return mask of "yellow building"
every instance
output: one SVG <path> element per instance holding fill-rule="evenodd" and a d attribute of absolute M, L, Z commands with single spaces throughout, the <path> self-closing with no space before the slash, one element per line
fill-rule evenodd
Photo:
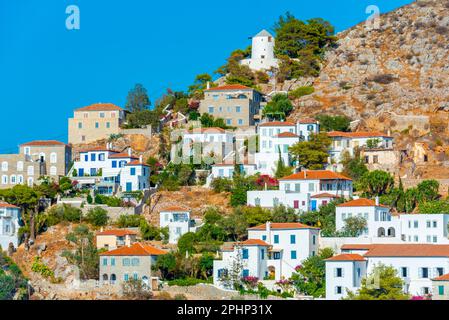
<path fill-rule="evenodd" d="M 74 144 L 87 143 L 102 139 L 106 139 L 112 134 L 116 134 L 120 133 L 120 126 L 125 118 L 125 111 L 121 108 L 111 103 L 97 103 L 89 106 L 77 109 L 74 112 L 74 117 L 69 119 L 69 131 L 68 133 L 69 143 Z"/>

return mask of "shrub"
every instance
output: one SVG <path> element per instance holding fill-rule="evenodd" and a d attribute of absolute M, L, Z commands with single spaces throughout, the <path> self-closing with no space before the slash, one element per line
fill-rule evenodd
<path fill-rule="evenodd" d="M 304 96 L 312 94 L 314 91 L 314 87 L 312 86 L 302 86 L 304 87 L 300 87 L 290 92 L 289 95 L 290 99 L 298 99 Z"/>
<path fill-rule="evenodd" d="M 131 300 L 150 300 L 153 296 L 152 292 L 151 291 L 147 285 L 141 280 L 130 279 L 122 284 L 122 286 L 123 294 L 124 298 Z"/>
<path fill-rule="evenodd" d="M 372 77 L 371 81 L 373 81 L 380 84 L 388 84 L 392 83 L 395 79 L 393 75 L 389 74 L 379 74 L 381 75 L 377 75 L 373 77 Z"/>
<path fill-rule="evenodd" d="M 144 217 L 139 215 L 121 215 L 117 221 L 117 225 L 119 228 L 138 227 L 139 227 L 142 221 L 144 221 Z"/>
<path fill-rule="evenodd" d="M 230 192 L 232 189 L 232 180 L 226 178 L 218 177 L 220 178 L 216 178 L 211 182 L 211 186 L 214 191 L 214 192 L 218 193 L 225 192 Z"/>
<path fill-rule="evenodd" d="M 170 286 L 184 286 L 182 287 L 189 286 L 194 286 L 201 283 L 208 283 L 212 282 L 209 280 L 205 280 L 194 278 L 189 278 L 191 277 L 187 278 L 181 279 L 176 279 L 168 281 L 167 284 Z"/>
<path fill-rule="evenodd" d="M 92 204 L 93 203 L 93 199 L 91 195 L 92 194 L 88 194 L 87 199 L 88 204 Z"/>
<path fill-rule="evenodd" d="M 97 208 L 90 209 L 87 214 L 86 216 L 86 220 L 90 223 L 95 226 L 103 226 L 107 225 L 109 219 L 107 210 L 104 209 L 99 207 L 95 207 Z"/>
<path fill-rule="evenodd" d="M 54 277 L 54 273 L 48 266 L 43 263 L 39 257 L 35 257 L 32 264 L 31 269 L 32 271 L 37 273 L 41 275 L 45 278 L 52 278 Z"/>

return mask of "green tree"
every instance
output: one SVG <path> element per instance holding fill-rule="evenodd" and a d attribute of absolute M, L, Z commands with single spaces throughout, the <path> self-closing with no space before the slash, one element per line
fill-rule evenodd
<path fill-rule="evenodd" d="M 212 76 L 207 73 L 203 73 L 196 76 L 193 84 L 189 87 L 188 91 L 190 95 L 191 96 L 199 99 L 203 98 L 204 94 L 204 90 L 207 88 L 207 84 L 208 82 L 212 88 L 214 86 Z"/>
<path fill-rule="evenodd" d="M 158 256 L 155 264 L 153 268 L 160 271 L 163 279 L 173 279 L 173 278 L 175 274 L 177 265 L 176 256 L 172 253 L 167 253 L 169 254 L 160 255 Z"/>
<path fill-rule="evenodd" d="M 360 190 L 362 190 L 366 196 L 371 197 L 376 196 L 380 196 L 389 193 L 394 185 L 394 180 L 390 173 L 380 170 L 375 170 L 370 172 L 365 173 L 362 177 L 359 184 Z"/>
<path fill-rule="evenodd" d="M 435 201 L 430 201 L 422 203 L 419 206 L 419 212 L 423 214 L 436 214 L 445 213 L 449 212 L 449 201 L 445 200 L 433 200 Z"/>
<path fill-rule="evenodd" d="M 99 207 L 95 207 L 97 208 L 90 209 L 87 214 L 86 217 L 86 221 L 95 226 L 103 226 L 107 225 L 109 219 L 107 210 L 104 209 Z"/>
<path fill-rule="evenodd" d="M 281 178 L 292 174 L 293 170 L 292 168 L 285 165 L 280 153 L 279 154 L 279 159 L 277 163 L 275 174 L 275 178 L 279 179 Z"/>
<path fill-rule="evenodd" d="M 146 110 L 150 107 L 151 104 L 148 96 L 147 91 L 143 86 L 142 84 L 136 84 L 134 88 L 129 91 L 128 95 L 126 100 L 125 109 L 132 113 L 141 111 Z"/>
<path fill-rule="evenodd" d="M 402 279 L 398 277 L 396 269 L 391 266 L 387 266 L 380 264 L 375 266 L 371 274 L 362 280 L 360 289 L 356 292 L 348 292 L 347 300 L 408 300 L 410 297 L 402 291 L 403 283 Z"/>
<path fill-rule="evenodd" d="M 343 156 L 342 162 L 343 166 L 343 171 L 342 173 L 347 176 L 348 176 L 356 182 L 360 180 L 364 174 L 365 174 L 369 171 L 364 162 L 359 156 L 354 157 L 350 157 L 349 153 L 347 151 Z"/>
<path fill-rule="evenodd" d="M 158 128 L 160 123 L 160 119 L 161 113 L 157 110 L 151 110 L 146 109 L 137 111 L 134 112 L 129 114 L 126 119 L 127 121 L 127 127 L 130 128 L 142 128 L 148 126 L 146 125 L 151 125 L 153 129 L 154 128 Z"/>
<path fill-rule="evenodd" d="M 420 198 L 421 202 L 433 201 L 438 199 L 440 197 L 439 192 L 439 182 L 435 180 L 425 180 L 420 183 L 417 186 L 418 191 L 420 195 Z"/>
<path fill-rule="evenodd" d="M 368 139 L 366 143 L 366 147 L 369 149 L 372 149 L 377 148 L 380 142 L 380 139 L 376 138 L 372 139 Z"/>
<path fill-rule="evenodd" d="M 277 223 L 297 222 L 298 220 L 298 216 L 293 208 L 288 207 L 288 208 L 283 205 L 281 205 L 272 209 L 271 214 L 271 221 Z"/>
<path fill-rule="evenodd" d="M 319 121 L 321 130 L 329 132 L 332 131 L 341 131 L 345 132 L 349 131 L 350 125 L 350 119 L 344 116 L 319 115 L 314 118 Z"/>
<path fill-rule="evenodd" d="M 296 161 L 300 164 L 306 168 L 311 170 L 322 169 L 328 158 L 328 152 L 331 142 L 331 140 L 326 134 L 321 133 L 317 134 L 312 134 L 309 141 L 302 141 L 297 143 L 288 149 Z"/>
<path fill-rule="evenodd" d="M 195 245 L 196 239 L 196 234 L 192 232 L 188 232 L 181 236 L 178 240 L 178 250 L 180 254 L 184 254 L 187 252 L 192 253 L 196 253 Z"/>
<path fill-rule="evenodd" d="M 290 100 L 286 94 L 277 94 L 272 97 L 270 102 L 264 107 L 263 111 L 263 115 L 271 119 L 277 119 L 282 120 L 286 118 L 290 114 L 293 109 L 293 106 Z"/>
<path fill-rule="evenodd" d="M 342 232 L 345 237 L 356 237 L 360 236 L 367 226 L 367 222 L 365 218 L 363 217 L 356 216 L 354 217 L 350 217 L 344 220 L 345 224 L 345 225 Z"/>
<path fill-rule="evenodd" d="M 298 291 L 306 295 L 310 295 L 316 298 L 325 296 L 325 260 L 333 256 L 333 250 L 330 248 L 323 248 L 316 256 L 312 256 L 303 261 L 303 263 L 295 268 L 296 272 L 292 274 L 292 279 L 295 286 Z"/>

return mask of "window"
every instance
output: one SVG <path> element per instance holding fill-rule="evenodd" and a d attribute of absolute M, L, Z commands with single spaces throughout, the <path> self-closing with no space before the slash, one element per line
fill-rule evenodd
<path fill-rule="evenodd" d="M 431 222 L 432 221 L 428 220 L 426 222 L 426 227 L 429 228 L 431 227 Z"/>
<path fill-rule="evenodd" d="M 242 252 L 242 258 L 244 259 L 248 259 L 249 257 L 249 253 L 248 249 L 243 249 Z"/>
<path fill-rule="evenodd" d="M 433 243 L 437 243 L 437 236 L 433 236 Z"/>
<path fill-rule="evenodd" d="M 80 121 L 78 124 L 78 129 L 82 129 L 82 124 Z"/>
<path fill-rule="evenodd" d="M 294 235 L 290 235 L 290 243 L 292 244 L 296 244 L 296 236 Z"/>
<path fill-rule="evenodd" d="M 99 154 L 99 161 L 105 161 L 105 155 L 106 154 L 103 153 Z"/>
<path fill-rule="evenodd" d="M 265 259 L 265 250 L 263 249 L 261 249 L 261 258 L 262 260 Z"/>
<path fill-rule="evenodd" d="M 309 183 L 308 191 L 310 192 L 314 192 L 315 191 L 314 184 L 315 183 Z"/>
<path fill-rule="evenodd" d="M 426 267 L 421 268 L 419 270 L 419 274 L 420 278 L 428 278 L 429 276 L 428 268 Z"/>
<path fill-rule="evenodd" d="M 138 275 L 139 274 L 135 273 L 134 272 L 133 277 L 134 280 L 138 280 Z"/>
<path fill-rule="evenodd" d="M 96 161 L 96 154 L 92 153 L 91 156 L 91 161 Z"/>
<path fill-rule="evenodd" d="M 130 264 L 130 259 L 128 258 L 124 258 L 122 262 L 122 265 L 125 266 L 129 266 Z"/>
<path fill-rule="evenodd" d="M 23 171 L 24 165 L 23 161 L 18 161 L 17 164 L 17 171 Z"/>
<path fill-rule="evenodd" d="M 31 177 L 29 177 L 27 181 L 28 186 L 32 187 L 34 184 L 34 179 Z"/>
<path fill-rule="evenodd" d="M 312 244 L 315 245 L 316 245 L 316 237 L 314 234 L 312 237 Z"/>
<path fill-rule="evenodd" d="M 88 113 L 86 111 L 83 116 L 85 117 L 83 118 L 88 118 Z"/>
<path fill-rule="evenodd" d="M 136 168 L 131 168 L 131 174 L 130 172 L 131 176 L 135 176 L 136 174 Z"/>
<path fill-rule="evenodd" d="M 115 118 L 116 117 L 116 113 L 115 112 L 111 112 L 111 118 Z"/>
<path fill-rule="evenodd" d="M 274 235 L 274 243 L 277 244 L 279 243 L 279 235 Z"/>
<path fill-rule="evenodd" d="M 111 258 L 111 266 L 115 266 L 115 258 Z"/>
<path fill-rule="evenodd" d="M 435 268 L 435 272 L 437 276 L 442 276 L 444 273 L 444 268 L 440 267 L 436 267 L 438 268 Z"/>
<path fill-rule="evenodd" d="M 124 281 L 128 281 L 129 279 L 129 275 L 128 274 L 124 274 Z"/>
<path fill-rule="evenodd" d="M 103 266 L 107 266 L 107 258 L 103 258 L 103 263 L 102 264 Z"/>
<path fill-rule="evenodd" d="M 2 171 L 8 171 L 8 162 L 4 161 L 3 160 L 1 167 Z"/>
<path fill-rule="evenodd" d="M 139 258 L 132 258 L 131 263 L 132 266 L 139 266 L 140 262 Z"/>
<path fill-rule="evenodd" d="M 294 200 L 294 209 L 299 209 L 299 201 L 298 200 Z"/>
<path fill-rule="evenodd" d="M 248 269 L 244 269 L 243 272 L 243 277 L 248 277 L 249 275 L 249 270 Z"/>
<path fill-rule="evenodd" d="M 292 260 L 296 260 L 297 258 L 297 253 L 294 249 L 292 252 L 291 250 L 291 258 Z"/>
<path fill-rule="evenodd" d="M 228 119 L 230 118 L 226 119 L 226 124 L 228 125 L 232 125 L 232 119 Z"/>
<path fill-rule="evenodd" d="M 400 268 L 401 272 L 400 270 L 401 277 L 405 278 L 408 277 L 408 268 L 406 267 L 402 267 Z"/>
<path fill-rule="evenodd" d="M 429 294 L 429 288 L 427 287 L 422 287 L 421 291 L 423 295 L 425 295 Z"/>
<path fill-rule="evenodd" d="M 12 184 L 16 184 L 17 179 L 15 175 L 11 175 L 10 179 L 10 183 Z"/>
<path fill-rule="evenodd" d="M 219 269 L 218 272 L 218 277 L 221 278 L 227 276 L 228 273 L 227 269 Z"/>
<path fill-rule="evenodd" d="M 255 198 L 255 206 L 260 206 L 261 204 L 261 199 L 259 198 Z"/>
<path fill-rule="evenodd" d="M 238 125 L 243 125 L 243 119 L 238 119 Z"/>
<path fill-rule="evenodd" d="M 106 128 L 108 128 L 109 130 L 110 126 L 110 122 L 106 122 Z"/>
<path fill-rule="evenodd" d="M 214 107 L 209 107 L 208 109 L 208 113 L 214 113 Z"/>
<path fill-rule="evenodd" d="M 55 176 L 57 175 L 57 167 L 55 166 L 51 166 L 50 171 L 50 175 Z"/>
<path fill-rule="evenodd" d="M 343 277 L 343 269 L 341 268 L 335 268 L 335 277 L 339 278 Z"/>
<path fill-rule="evenodd" d="M 241 112 L 241 107 L 240 106 L 236 106 L 236 112 L 239 113 Z"/>
<path fill-rule="evenodd" d="M 263 235 L 262 238 L 263 241 L 266 241 L 267 240 L 267 236 L 265 235 Z"/>
<path fill-rule="evenodd" d="M 99 128 L 99 123 L 97 121 L 95 124 L 95 128 Z"/>
<path fill-rule="evenodd" d="M 50 163 L 57 163 L 57 154 L 53 152 L 53 153 L 50 154 Z"/>
<path fill-rule="evenodd" d="M 335 289 L 335 293 L 338 294 L 342 294 L 342 287 L 341 286 L 337 286 Z"/>
<path fill-rule="evenodd" d="M 432 227 L 435 228 L 437 228 L 437 221 L 433 221 L 432 223 Z"/>
<path fill-rule="evenodd" d="M 438 287 L 438 294 L 440 295 L 444 295 L 445 289 L 444 291 L 444 287 L 445 286 L 441 285 L 439 286 Z"/>
<path fill-rule="evenodd" d="M 176 231 L 174 232 L 178 235 L 181 235 L 182 232 L 181 227 L 176 227 Z"/>
<path fill-rule="evenodd" d="M 23 175 L 18 175 L 18 184 L 23 184 L 24 180 L 24 179 Z"/>
<path fill-rule="evenodd" d="M 378 163 L 378 157 L 379 156 L 375 155 L 373 157 L 373 163 L 376 164 Z"/>
<path fill-rule="evenodd" d="M 275 207 L 279 206 L 279 199 L 278 198 L 274 198 L 273 201 L 273 206 Z"/>
<path fill-rule="evenodd" d="M 105 117 L 105 113 L 104 112 L 100 112 L 99 116 L 100 114 L 100 118 L 104 118 Z"/>
<path fill-rule="evenodd" d="M 120 169 L 121 168 L 125 167 L 125 166 L 127 162 L 125 161 L 120 161 L 119 164 Z"/>
<path fill-rule="evenodd" d="M 27 170 L 27 174 L 30 176 L 34 175 L 34 166 L 28 166 Z"/>
<path fill-rule="evenodd" d="M 416 219 L 414 222 L 414 228 L 418 228 L 418 222 Z"/>

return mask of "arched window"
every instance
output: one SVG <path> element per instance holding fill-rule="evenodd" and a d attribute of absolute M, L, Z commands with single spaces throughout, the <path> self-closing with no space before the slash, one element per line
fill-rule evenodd
<path fill-rule="evenodd" d="M 378 237 L 385 237 L 385 229 L 382 227 L 378 229 Z"/>
<path fill-rule="evenodd" d="M 23 161 L 18 161 L 17 164 L 17 171 L 23 171 L 24 165 Z"/>
<path fill-rule="evenodd" d="M 103 274 L 102 279 L 103 277 L 103 281 L 108 281 L 108 275 L 107 274 Z"/>
<path fill-rule="evenodd" d="M 17 179 L 16 175 L 11 175 L 10 178 L 10 183 L 12 184 L 16 184 L 17 183 Z"/>
<path fill-rule="evenodd" d="M 395 237 L 395 229 L 393 227 L 390 227 L 389 229 L 388 227 L 387 234 L 390 238 L 391 237 Z"/>
<path fill-rule="evenodd" d="M 2 184 L 4 185 L 8 184 L 8 176 L 7 175 L 3 175 L 2 178 Z"/>
<path fill-rule="evenodd" d="M 57 167 L 55 166 L 51 166 L 50 171 L 50 175 L 54 175 L 53 176 L 57 175 Z"/>
<path fill-rule="evenodd" d="M 34 179 L 31 177 L 29 177 L 27 181 L 28 186 L 32 187 L 34 183 Z"/>
<path fill-rule="evenodd" d="M 2 171 L 8 171 L 8 163 L 7 161 L 3 161 L 1 165 L 1 167 Z"/>
<path fill-rule="evenodd" d="M 110 280 L 114 282 L 116 281 L 116 275 L 115 274 L 111 274 Z"/>
<path fill-rule="evenodd" d="M 17 183 L 19 184 L 23 184 L 24 183 L 24 179 L 23 175 L 18 175 L 17 178 Z"/>
<path fill-rule="evenodd" d="M 50 163 L 57 163 L 57 154 L 54 152 L 50 154 Z"/>
<path fill-rule="evenodd" d="M 27 174 L 30 176 L 33 176 L 34 174 L 34 166 L 28 166 L 27 170 Z"/>

